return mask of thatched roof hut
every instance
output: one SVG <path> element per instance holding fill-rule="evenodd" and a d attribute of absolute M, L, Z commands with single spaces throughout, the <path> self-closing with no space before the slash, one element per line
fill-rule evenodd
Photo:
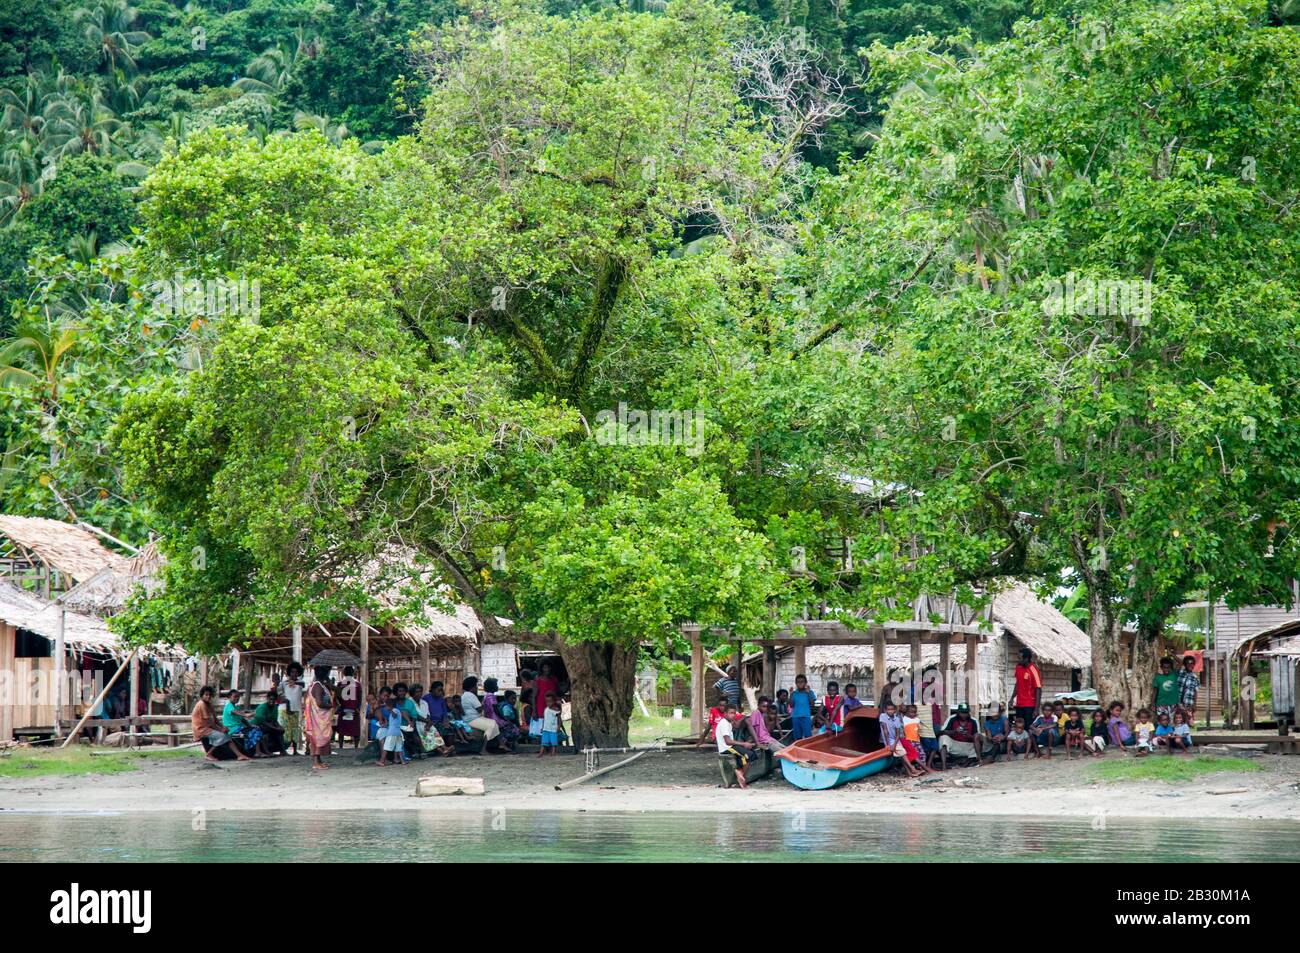
<path fill-rule="evenodd" d="M 124 557 L 111 551 L 91 532 L 79 526 L 47 518 L 0 515 L 0 575 L 17 581 L 35 584 L 44 594 L 67 589 L 90 578 L 105 569 L 120 570 L 126 561 Z"/>
<path fill-rule="evenodd" d="M 1012 676 L 1021 646 L 1031 648 L 1044 677 L 1046 695 L 1085 686 L 1090 676 L 1091 650 L 1087 635 L 1051 604 L 1039 599 L 1028 585 L 1017 582 L 995 594 L 989 612 L 992 632 L 978 650 L 980 703 L 1005 702 L 1010 694 Z M 820 694 L 828 680 L 869 685 L 874 677 L 871 645 L 808 645 L 805 650 L 805 663 L 811 687 Z M 910 645 L 887 645 L 886 661 L 889 672 L 904 672 L 911 668 Z M 777 687 L 792 687 L 795 674 L 791 648 L 779 650 Z M 952 684 L 965 684 L 965 660 L 955 653 L 950 658 Z M 921 645 L 922 667 L 938 666 L 941 650 L 935 645 Z M 746 659 L 746 682 L 758 684 L 760 655 Z"/>
<path fill-rule="evenodd" d="M 139 588 L 151 593 L 161 586 L 161 572 L 164 560 L 156 542 L 150 542 L 135 555 L 103 568 L 62 595 L 58 601 L 70 609 L 106 617 L 121 612 L 134 591 Z"/>
<path fill-rule="evenodd" d="M 0 580 L 0 622 L 13 628 L 26 630 L 51 641 L 57 640 L 60 612 L 58 605 L 35 594 L 18 588 L 7 581 Z M 104 621 L 95 616 L 69 610 L 64 617 L 64 640 L 69 650 L 83 650 L 112 653 L 117 649 L 117 640 Z"/>

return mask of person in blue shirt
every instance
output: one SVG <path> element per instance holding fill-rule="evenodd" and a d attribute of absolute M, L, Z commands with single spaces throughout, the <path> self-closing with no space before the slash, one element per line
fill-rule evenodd
<path fill-rule="evenodd" d="M 1010 729 L 1007 717 L 1003 714 L 1000 704 L 994 702 L 990 707 L 988 715 L 983 719 L 982 732 L 984 736 L 981 754 L 991 752 L 993 761 L 997 760 L 998 754 L 1005 751 L 1007 739 Z"/>
<path fill-rule="evenodd" d="M 800 673 L 796 678 L 796 688 L 790 695 L 790 706 L 792 730 L 792 740 L 812 737 L 813 731 L 813 714 L 817 702 L 815 694 L 809 690 L 806 676 Z"/>

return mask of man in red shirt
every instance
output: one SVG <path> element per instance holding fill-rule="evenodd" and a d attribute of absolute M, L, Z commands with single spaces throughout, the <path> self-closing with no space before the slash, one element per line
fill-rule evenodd
<path fill-rule="evenodd" d="M 1009 705 L 1017 716 L 1024 717 L 1026 725 L 1030 725 L 1041 707 L 1043 685 L 1041 672 L 1033 661 L 1033 652 L 1028 648 L 1021 648 L 1020 660 L 1015 669 L 1015 690 Z"/>

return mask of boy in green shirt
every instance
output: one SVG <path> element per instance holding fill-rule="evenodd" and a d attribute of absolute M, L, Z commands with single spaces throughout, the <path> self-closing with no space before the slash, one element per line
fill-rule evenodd
<path fill-rule="evenodd" d="M 1168 714 L 1172 720 L 1173 711 L 1180 701 L 1179 675 L 1174 671 L 1174 663 L 1172 658 L 1166 657 L 1160 661 L 1160 671 L 1153 678 L 1153 687 L 1155 694 L 1155 707 L 1157 716 L 1161 714 Z"/>

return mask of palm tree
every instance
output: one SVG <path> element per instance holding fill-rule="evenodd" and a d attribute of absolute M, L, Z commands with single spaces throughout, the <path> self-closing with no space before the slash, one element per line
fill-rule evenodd
<path fill-rule="evenodd" d="M 0 156 L 0 224 L 6 223 L 42 191 L 44 186 L 54 174 L 54 166 L 44 162 L 33 139 L 23 138 L 9 145 Z"/>
<path fill-rule="evenodd" d="M 60 378 L 63 362 L 79 341 L 82 331 L 76 327 L 48 320 L 44 323 L 32 322 L 19 328 L 12 337 L 0 344 L 0 388 L 21 388 L 37 385 L 40 389 L 39 399 L 48 412 L 58 399 Z"/>
<path fill-rule="evenodd" d="M 235 80 L 234 87 L 251 95 L 266 97 L 278 96 L 283 92 L 298 66 L 304 60 L 313 59 L 321 53 L 322 45 L 319 36 L 313 31 L 300 25 L 294 33 L 292 45 L 281 43 L 269 48 L 249 62 L 245 71 L 246 75 Z"/>
<path fill-rule="evenodd" d="M 21 88 L 17 91 L 7 88 L 0 89 L 0 106 L 4 109 L 0 117 L 0 128 L 30 138 L 38 138 L 45 123 L 45 115 L 55 94 L 49 77 L 41 71 L 33 71 L 28 73 Z"/>
<path fill-rule="evenodd" d="M 277 96 L 282 92 L 291 78 L 297 63 L 296 53 L 290 52 L 287 47 L 281 45 L 269 49 L 250 61 L 246 68 L 246 75 L 235 80 L 233 86 L 250 95 L 270 98 Z"/>
<path fill-rule="evenodd" d="M 148 33 L 131 29 L 138 16 L 138 11 L 125 0 L 100 0 L 96 6 L 77 10 L 74 16 L 76 21 L 83 24 L 83 35 L 98 49 L 101 60 L 112 70 L 117 69 L 120 63 L 133 71 L 136 67 L 135 54 L 137 48 L 151 38 Z"/>
<path fill-rule="evenodd" d="M 316 114 L 297 109 L 294 116 L 294 127 L 301 131 L 315 129 L 321 132 L 330 143 L 337 145 L 352 134 L 346 123 L 333 124 L 328 115 Z"/>
<path fill-rule="evenodd" d="M 35 388 L 45 433 L 53 435 L 57 412 L 60 380 L 64 361 L 77 344 L 82 332 L 74 326 L 48 321 L 43 324 L 31 323 L 18 330 L 13 337 L 0 344 L 0 388 Z M 57 443 L 52 437 L 49 441 L 49 461 L 51 466 L 57 465 L 60 455 Z"/>
<path fill-rule="evenodd" d="M 89 95 L 82 97 L 68 96 L 55 103 L 46 122 L 42 146 L 49 155 L 57 158 L 82 153 L 90 153 L 108 156 L 124 154 L 125 150 L 118 140 L 126 138 L 129 129 L 105 102 L 99 89 L 94 89 Z"/>

